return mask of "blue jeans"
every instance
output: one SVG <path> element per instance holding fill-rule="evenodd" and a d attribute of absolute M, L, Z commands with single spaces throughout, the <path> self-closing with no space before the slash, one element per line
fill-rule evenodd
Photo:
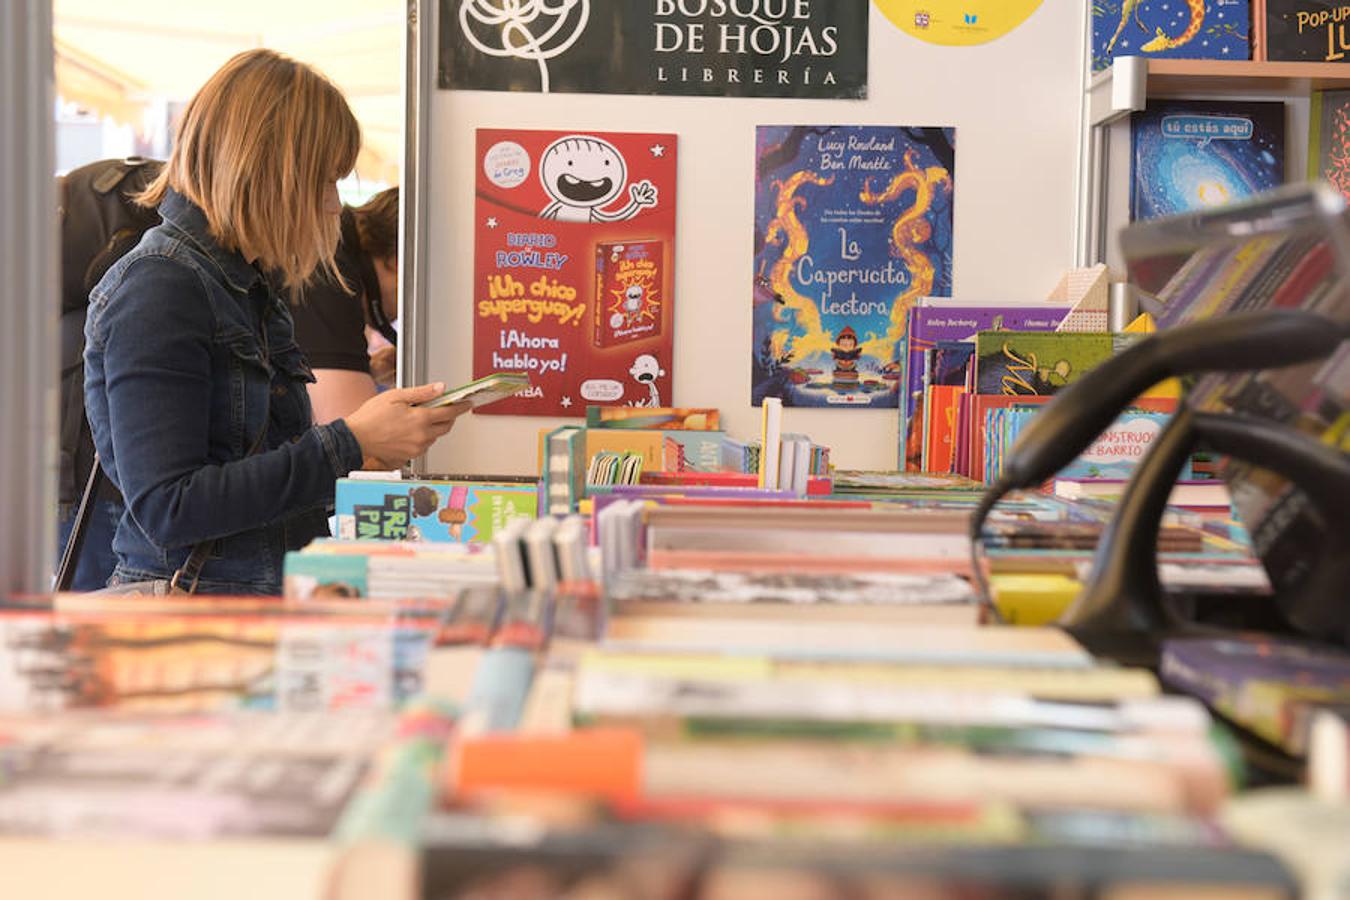
<path fill-rule="evenodd" d="M 78 591 L 90 591 L 104 588 L 115 567 L 117 560 L 112 548 L 113 538 L 123 513 L 123 505 L 116 500 L 96 499 L 86 529 L 84 541 L 70 589 Z M 63 508 L 59 515 L 56 559 L 58 566 L 74 526 L 77 505 L 73 505 L 68 511 Z"/>

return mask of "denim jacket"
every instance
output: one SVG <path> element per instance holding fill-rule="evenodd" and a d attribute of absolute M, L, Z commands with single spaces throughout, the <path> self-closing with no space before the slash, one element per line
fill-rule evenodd
<path fill-rule="evenodd" d="M 284 554 L 325 533 L 337 478 L 361 466 L 361 447 L 343 421 L 314 427 L 305 383 L 315 380 L 294 338 L 290 311 L 262 274 L 237 252 L 226 250 L 210 235 L 203 210 L 171 189 L 159 207 L 163 223 L 146 233 L 139 245 L 116 263 L 92 291 L 86 326 L 85 405 L 103 468 L 128 501 L 112 545 L 119 561 L 113 580 L 169 579 L 198 542 L 213 542 L 197 590 L 210 593 L 280 593 Z"/>

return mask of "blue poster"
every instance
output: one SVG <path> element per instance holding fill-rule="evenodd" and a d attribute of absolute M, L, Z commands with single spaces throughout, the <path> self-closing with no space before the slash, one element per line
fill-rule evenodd
<path fill-rule="evenodd" d="M 898 358 L 908 309 L 919 296 L 951 296 L 955 129 L 949 128 L 850 126 L 762 126 L 757 129 L 753 310 L 752 403 L 759 406 L 765 397 L 780 397 L 786 406 L 897 408 L 901 365 Z"/>

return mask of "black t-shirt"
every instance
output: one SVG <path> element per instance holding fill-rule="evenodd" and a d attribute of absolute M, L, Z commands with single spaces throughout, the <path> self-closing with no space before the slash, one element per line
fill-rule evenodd
<path fill-rule="evenodd" d="M 297 342 L 312 368 L 370 372 L 365 332 L 368 304 L 379 303 L 379 289 L 370 261 L 362 256 L 351 209 L 343 208 L 341 238 L 335 257 L 338 270 L 351 289 L 351 294 L 331 278 L 321 275 L 294 296 L 291 308 Z"/>

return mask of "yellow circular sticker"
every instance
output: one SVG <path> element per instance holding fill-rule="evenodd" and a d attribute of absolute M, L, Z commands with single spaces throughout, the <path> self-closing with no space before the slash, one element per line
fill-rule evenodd
<path fill-rule="evenodd" d="M 875 5 L 898 28 L 915 37 L 933 44 L 953 46 L 978 45 L 997 39 L 1022 24 L 1043 0 L 874 0 Z"/>

